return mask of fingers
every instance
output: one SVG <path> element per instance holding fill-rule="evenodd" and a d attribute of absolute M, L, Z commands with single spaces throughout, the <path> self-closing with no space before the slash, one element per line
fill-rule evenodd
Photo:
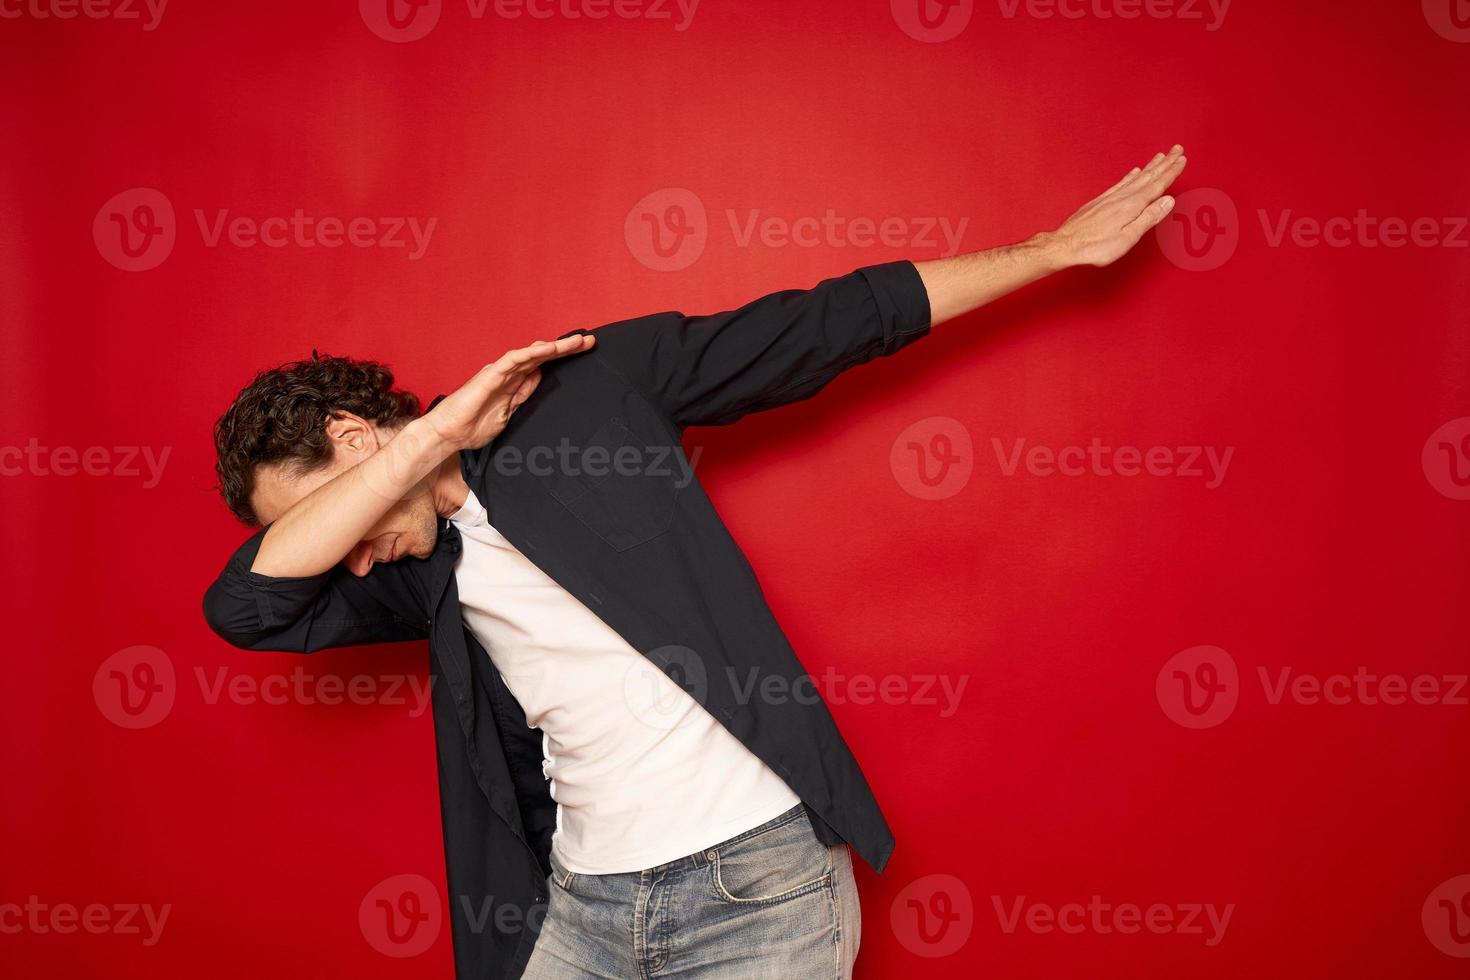
<path fill-rule="evenodd" d="M 1105 191 L 1100 197 L 1110 194 L 1128 184 L 1134 177 L 1140 173 L 1142 168 L 1138 167 L 1134 167 L 1117 182 Z"/>
<path fill-rule="evenodd" d="M 509 408 L 512 413 L 529 399 L 539 385 L 542 376 L 539 369 L 533 369 L 521 382 L 516 391 L 511 398 Z"/>
<path fill-rule="evenodd" d="M 1159 154 L 1128 186 L 1128 193 L 1146 196 L 1150 200 L 1156 198 L 1166 190 L 1182 171 L 1187 163 L 1182 146 L 1176 144 L 1167 154 Z"/>
<path fill-rule="evenodd" d="M 1125 181 L 1119 191 L 1127 193 L 1134 193 L 1151 179 L 1163 168 L 1171 165 L 1183 152 L 1182 147 L 1177 144 L 1165 153 L 1157 153 L 1141 168 L 1136 168 L 1131 177 Z"/>
<path fill-rule="evenodd" d="M 1165 195 L 1147 205 L 1137 217 L 1124 226 L 1124 230 L 1131 234 L 1135 241 L 1148 231 L 1161 222 L 1173 209 L 1176 200 L 1171 196 Z"/>
<path fill-rule="evenodd" d="M 595 337 L 591 334 L 574 334 L 554 341 L 538 341 L 525 347 L 509 351 L 492 366 L 504 373 L 523 373 L 545 362 L 589 349 L 595 344 Z"/>

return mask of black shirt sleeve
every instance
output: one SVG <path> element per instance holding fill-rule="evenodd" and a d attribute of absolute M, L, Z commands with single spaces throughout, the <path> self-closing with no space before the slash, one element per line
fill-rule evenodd
<path fill-rule="evenodd" d="M 425 638 L 428 620 L 402 567 L 378 565 L 366 577 L 358 578 L 340 564 L 325 573 L 308 577 L 273 577 L 250 571 L 265 532 L 263 528 L 240 546 L 203 597 L 203 615 L 214 632 L 233 645 L 246 649 L 309 653 L 324 648 Z"/>
<path fill-rule="evenodd" d="M 807 290 L 788 290 L 765 296 L 731 312 L 692 317 L 676 312 L 660 313 L 607 325 L 595 330 L 598 343 L 593 355 L 601 357 L 680 426 L 728 424 L 747 414 L 809 398 L 845 369 L 895 352 L 929 332 L 930 311 L 927 293 L 914 265 L 906 261 L 863 268 L 844 276 L 828 279 Z"/>

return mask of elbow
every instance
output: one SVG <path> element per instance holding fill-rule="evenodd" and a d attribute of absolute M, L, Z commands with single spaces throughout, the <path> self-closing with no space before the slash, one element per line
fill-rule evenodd
<path fill-rule="evenodd" d="M 260 649 L 265 637 L 259 612 L 254 602 L 244 597 L 233 595 L 225 582 L 221 579 L 212 584 L 203 596 L 202 611 L 205 622 L 215 634 L 236 648 L 249 650 Z"/>

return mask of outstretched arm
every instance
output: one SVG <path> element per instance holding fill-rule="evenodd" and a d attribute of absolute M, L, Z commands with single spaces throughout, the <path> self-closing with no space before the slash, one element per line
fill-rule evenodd
<path fill-rule="evenodd" d="M 1176 145 L 1167 153 L 1157 154 L 1145 167 L 1133 169 L 1111 188 L 1079 209 L 1058 230 L 1039 234 L 1024 242 L 938 260 L 914 263 L 928 294 L 933 326 L 972 311 L 1045 276 L 1078 265 L 1107 266 L 1122 256 L 1167 215 L 1175 202 L 1165 192 L 1187 164 L 1181 147 Z"/>
<path fill-rule="evenodd" d="M 845 370 L 880 356 L 891 355 L 926 335 L 932 325 L 960 316 L 1047 275 L 1075 265 L 1108 265 L 1123 255 L 1170 211 L 1173 201 L 1163 193 L 1184 168 L 1183 149 L 1177 146 L 1130 173 L 1075 213 L 1057 230 L 1040 234 L 1022 243 L 937 261 L 886 263 L 827 280 L 808 290 L 789 290 L 764 296 L 736 310 L 705 316 L 687 316 L 679 312 L 658 313 L 600 327 L 596 354 L 635 387 L 676 426 L 728 424 L 748 414 L 809 398 Z"/>

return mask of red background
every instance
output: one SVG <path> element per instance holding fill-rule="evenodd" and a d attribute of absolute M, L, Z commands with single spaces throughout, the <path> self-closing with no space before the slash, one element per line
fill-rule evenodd
<path fill-rule="evenodd" d="M 242 534 L 212 493 L 211 422 L 253 370 L 321 350 L 387 359 L 407 387 L 431 397 L 514 344 L 648 311 L 706 312 L 881 260 L 935 257 L 941 246 L 739 246 L 725 215 L 969 218 L 966 251 L 1040 231 L 1171 141 L 1185 143 L 1192 163 L 1177 189 L 1221 188 L 1239 208 L 1239 249 L 1213 272 L 1176 268 L 1151 238 L 1115 269 L 1072 273 L 947 326 L 899 357 L 853 371 L 812 402 L 690 437 L 705 481 L 808 667 L 872 676 L 970 675 L 956 714 L 918 703 L 833 705 L 900 842 L 887 874 L 858 869 L 865 916 L 860 976 L 1463 977 L 1467 962 L 1436 950 L 1419 919 L 1431 890 L 1470 869 L 1465 706 L 1270 703 L 1256 673 L 1465 673 L 1470 504 L 1437 493 L 1419 460 L 1429 433 L 1470 411 L 1464 248 L 1269 245 L 1258 215 L 1443 217 L 1466 214 L 1470 48 L 1437 35 L 1417 4 L 1238 3 L 1214 32 L 1202 20 L 1035 17 L 983 2 L 957 39 L 925 44 L 900 31 L 886 2 L 704 1 L 684 32 L 668 20 L 475 18 L 453 1 L 425 39 L 397 45 L 373 36 L 352 3 L 172 3 L 154 31 L 114 20 L 0 19 L 5 135 L 0 142 L 0 289 L 7 327 L 0 446 L 145 446 L 170 453 L 162 480 L 22 472 L 2 479 L 9 651 L 1 717 L 0 902 L 172 904 L 160 943 L 123 935 L 0 934 L 0 972 L 13 976 L 447 976 L 448 930 L 420 957 L 386 958 L 364 941 L 356 911 L 367 890 L 393 874 L 443 875 L 430 717 L 400 705 L 208 703 L 195 674 L 262 679 L 304 665 L 312 677 L 424 673 L 423 645 L 335 651 L 309 659 L 235 652 L 201 622 L 199 596 Z M 438 217 L 424 257 L 389 248 L 207 247 L 193 212 Z M 1083 446 L 1095 437 L 1110 445 L 1235 447 L 1227 478 L 1003 475 L 990 442 Z M 1223 942 L 1180 934 L 1006 933 L 993 904 L 1088 902 L 1235 905 Z M 1224 647 L 1240 667 L 1239 707 L 1218 727 L 1191 731 L 1169 720 L 1154 693 L 1167 659 L 1200 643 Z M 177 212 L 177 245 L 157 269 L 126 273 L 103 259 L 90 229 L 104 201 L 135 186 L 158 188 Z M 624 240 L 625 217 L 647 193 L 689 188 L 708 209 L 709 247 L 687 270 L 660 273 L 640 263 Z M 173 710 L 141 731 L 114 726 L 91 695 L 94 673 L 115 651 L 141 644 L 163 649 L 178 674 Z M 973 437 L 973 476 L 961 492 L 932 502 L 908 494 L 888 463 L 898 433 L 936 415 L 957 419 Z M 890 909 L 910 881 L 941 872 L 961 879 L 974 932 L 956 954 L 923 959 L 895 931 Z"/>

